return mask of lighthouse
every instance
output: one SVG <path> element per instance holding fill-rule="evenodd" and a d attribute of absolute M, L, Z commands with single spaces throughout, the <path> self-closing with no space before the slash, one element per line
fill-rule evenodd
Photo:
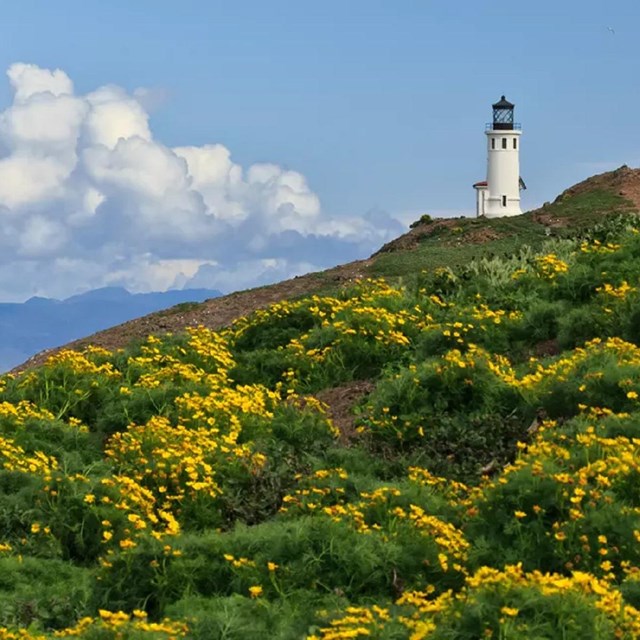
<path fill-rule="evenodd" d="M 519 161 L 520 139 L 521 134 L 520 125 L 514 122 L 514 105 L 503 96 L 493 106 L 493 121 L 487 124 L 485 132 L 487 140 L 488 159 L 487 164 L 487 180 L 473 185 L 476 192 L 476 207 L 477 215 L 492 218 L 513 216 L 522 214 L 520 207 L 520 189 L 526 187 L 520 176 Z"/>

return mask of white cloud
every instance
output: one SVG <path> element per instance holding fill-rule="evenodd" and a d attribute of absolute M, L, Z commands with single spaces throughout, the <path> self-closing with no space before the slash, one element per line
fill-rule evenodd
<path fill-rule="evenodd" d="M 49 93 L 39 93 L 24 101 L 18 102 L 4 112 L 0 121 L 1 132 L 3 139 L 9 142 L 17 149 L 42 149 L 58 152 L 74 150 L 81 125 L 87 112 L 87 106 L 85 102 L 70 95 L 55 96 Z"/>
<path fill-rule="evenodd" d="M 170 148 L 153 138 L 148 113 L 152 93 L 143 89 L 130 94 L 115 85 L 104 86 L 84 95 L 75 94 L 72 81 L 61 69 L 49 70 L 18 62 L 9 68 L 8 77 L 15 94 L 12 104 L 0 113 L 0 241 L 3 258 L 0 262 L 0 300 L 23 299 L 34 294 L 60 297 L 105 284 L 120 284 L 136 291 L 185 286 L 208 286 L 228 291 L 271 281 L 364 256 L 403 229 L 399 223 L 383 213 L 357 218 L 331 218 L 322 212 L 320 201 L 302 174 L 268 162 L 245 167 L 233 162 L 229 149 L 219 143 Z"/>
<path fill-rule="evenodd" d="M 0 202 L 9 209 L 6 215 L 20 215 L 23 208 L 27 205 L 53 201 L 63 196 L 64 184 L 73 169 L 66 162 L 54 157 L 18 152 L 0 160 Z"/>
<path fill-rule="evenodd" d="M 18 63 L 11 65 L 7 73 L 11 84 L 15 91 L 15 102 L 22 102 L 37 94 L 44 93 L 49 93 L 55 96 L 59 96 L 73 93 L 73 85 L 66 73 L 59 69 L 53 71 L 41 68 L 32 64 Z"/>
<path fill-rule="evenodd" d="M 218 219 L 230 222 L 239 222 L 246 219 L 250 212 L 243 202 L 242 197 L 245 188 L 242 168 L 231 161 L 231 155 L 229 150 L 220 144 L 197 147 L 178 147 L 173 150 L 175 154 L 186 162 L 188 173 L 191 179 L 192 188 L 200 193 L 206 206 L 209 211 L 214 211 Z"/>
<path fill-rule="evenodd" d="M 88 144 L 104 145 L 110 149 L 114 148 L 120 140 L 136 137 L 151 141 L 151 134 L 148 124 L 148 116 L 141 104 L 135 99 L 128 96 L 124 91 L 117 87 L 107 86 L 87 95 L 86 100 L 90 106 L 90 110 L 85 122 Z"/>

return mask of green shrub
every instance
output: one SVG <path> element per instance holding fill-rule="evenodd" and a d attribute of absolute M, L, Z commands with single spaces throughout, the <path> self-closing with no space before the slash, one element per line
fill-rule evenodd
<path fill-rule="evenodd" d="M 210 598 L 188 597 L 167 607 L 168 617 L 192 620 L 189 635 L 193 640 L 244 640 L 248 638 L 267 638 L 275 640 L 298 640 L 311 634 L 332 615 L 346 604 L 345 599 L 337 595 L 326 595 L 322 596 L 310 591 L 293 592 L 286 600 L 270 601 L 260 598 L 252 598 L 236 594 L 231 596 Z"/>
<path fill-rule="evenodd" d="M 73 567 L 68 563 L 57 560 L 25 557 L 0 557 L 0 626 L 14 626 L 27 627 L 31 625 L 43 628 L 58 629 L 74 624 L 77 619 L 86 613 L 86 607 L 90 594 L 91 575 L 89 571 Z"/>
<path fill-rule="evenodd" d="M 420 225 L 424 224 L 428 224 L 432 222 L 433 218 L 428 214 L 423 214 L 419 219 L 410 224 L 410 228 L 412 229 Z"/>
<path fill-rule="evenodd" d="M 523 340 L 529 345 L 534 345 L 540 342 L 553 339 L 558 335 L 560 324 L 566 313 L 566 308 L 563 302 L 551 302 L 542 300 L 533 303 L 524 313 L 523 317 L 517 329 L 517 337 Z"/>
<path fill-rule="evenodd" d="M 392 455 L 410 452 L 412 463 L 428 467 L 434 474 L 466 480 L 476 479 L 482 467 L 489 463 L 508 459 L 531 414 L 517 390 L 507 384 L 491 370 L 483 357 L 452 351 L 441 359 L 430 359 L 419 365 L 413 365 L 385 378 L 369 397 L 367 404 L 359 419 L 362 431 L 374 448 Z"/>
<path fill-rule="evenodd" d="M 558 338 L 559 345 L 563 349 L 570 349 L 582 344 L 587 341 L 597 337 L 605 337 L 610 335 L 607 321 L 599 307 L 585 305 L 571 310 L 559 319 Z"/>
<path fill-rule="evenodd" d="M 295 307 L 288 307 L 271 313 L 259 312 L 258 319 L 242 327 L 240 331 L 236 331 L 236 336 L 233 343 L 235 352 L 243 352 L 266 349 L 273 350 L 286 345 L 293 339 L 310 330 L 316 324 L 316 319 L 307 306 L 299 306 Z"/>

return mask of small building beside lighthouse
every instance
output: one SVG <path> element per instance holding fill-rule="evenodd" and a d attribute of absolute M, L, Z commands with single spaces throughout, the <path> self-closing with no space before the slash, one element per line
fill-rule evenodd
<path fill-rule="evenodd" d="M 519 157 L 521 129 L 519 124 L 514 121 L 514 105 L 503 96 L 493 106 L 493 121 L 487 124 L 485 132 L 487 140 L 488 157 L 487 162 L 487 180 L 473 184 L 476 194 L 476 215 L 491 218 L 513 216 L 522 214 L 520 206 L 520 189 L 526 187 L 520 176 Z"/>

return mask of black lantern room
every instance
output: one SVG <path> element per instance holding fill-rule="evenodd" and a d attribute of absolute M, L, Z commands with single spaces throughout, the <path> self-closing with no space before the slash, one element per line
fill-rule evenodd
<path fill-rule="evenodd" d="M 514 130 L 514 107 L 515 105 L 506 100 L 504 94 L 499 101 L 492 105 L 493 109 L 493 130 Z"/>

